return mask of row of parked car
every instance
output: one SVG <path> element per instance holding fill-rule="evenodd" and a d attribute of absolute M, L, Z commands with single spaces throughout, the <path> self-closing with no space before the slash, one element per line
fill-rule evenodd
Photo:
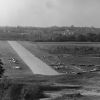
<path fill-rule="evenodd" d="M 90 71 L 93 71 L 100 70 L 100 65 L 90 64 L 82 64 L 77 66 L 84 68 L 85 67 L 86 68 L 90 68 Z"/>
<path fill-rule="evenodd" d="M 7 60 L 11 63 L 14 63 L 14 66 L 11 68 L 16 69 L 21 69 L 21 67 L 17 65 L 19 64 L 18 60 L 14 58 L 10 58 L 10 59 Z"/>
<path fill-rule="evenodd" d="M 57 63 L 55 64 L 51 64 L 50 66 L 59 72 L 66 72 L 66 68 L 65 64 L 61 63 Z"/>
<path fill-rule="evenodd" d="M 77 65 L 73 64 L 69 66 L 64 65 L 66 64 L 60 63 L 56 63 L 58 64 L 51 64 L 50 66 L 56 70 L 60 72 L 69 73 L 74 73 L 75 74 L 80 72 L 80 73 L 84 72 L 88 72 L 99 71 L 100 69 L 100 65 L 89 64 L 87 65 L 83 64 Z"/>

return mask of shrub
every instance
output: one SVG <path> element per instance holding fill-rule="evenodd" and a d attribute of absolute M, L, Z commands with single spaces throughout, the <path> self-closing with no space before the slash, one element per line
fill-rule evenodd
<path fill-rule="evenodd" d="M 38 100 L 39 98 L 43 98 L 44 96 L 43 93 L 42 93 L 43 91 L 41 91 L 40 87 L 38 85 L 28 85 L 23 87 L 21 95 L 22 95 L 22 98 L 24 98 L 24 100 Z M 23 99 L 22 99 L 23 100 Z"/>
<path fill-rule="evenodd" d="M 3 68 L 3 64 L 0 58 L 0 77 L 2 77 L 4 73 L 5 69 Z"/>
<path fill-rule="evenodd" d="M 24 84 L 13 84 L 10 88 L 9 95 L 11 99 L 12 100 L 22 100 L 20 99 L 21 95 L 21 92 L 23 85 Z"/>

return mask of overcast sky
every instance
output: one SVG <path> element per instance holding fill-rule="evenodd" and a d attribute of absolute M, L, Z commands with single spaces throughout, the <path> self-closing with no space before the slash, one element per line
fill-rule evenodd
<path fill-rule="evenodd" d="M 68 26 L 72 25 L 79 26 L 91 26 L 100 27 L 100 0 L 0 0 L 0 26 L 5 25 L 15 26 L 19 25 L 30 26 L 53 26 Z"/>

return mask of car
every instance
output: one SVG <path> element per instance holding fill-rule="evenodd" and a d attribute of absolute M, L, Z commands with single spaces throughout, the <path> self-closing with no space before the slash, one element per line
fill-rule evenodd
<path fill-rule="evenodd" d="M 94 67 L 96 65 L 91 64 L 86 67 Z"/>
<path fill-rule="evenodd" d="M 8 59 L 10 63 L 11 62 L 18 64 L 18 60 L 15 59 L 15 58 L 12 58 Z"/>
<path fill-rule="evenodd" d="M 97 71 L 97 69 L 95 68 L 89 71 L 92 72 Z"/>
<path fill-rule="evenodd" d="M 87 65 L 83 64 L 78 65 L 81 67 L 85 67 Z"/>
<path fill-rule="evenodd" d="M 19 66 L 13 66 L 14 69 L 21 69 L 21 67 Z"/>

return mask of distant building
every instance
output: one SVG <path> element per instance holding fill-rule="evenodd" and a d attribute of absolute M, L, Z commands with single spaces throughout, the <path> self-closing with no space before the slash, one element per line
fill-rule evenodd
<path fill-rule="evenodd" d="M 73 32 L 68 29 L 61 34 L 66 35 L 73 35 L 75 33 Z"/>

